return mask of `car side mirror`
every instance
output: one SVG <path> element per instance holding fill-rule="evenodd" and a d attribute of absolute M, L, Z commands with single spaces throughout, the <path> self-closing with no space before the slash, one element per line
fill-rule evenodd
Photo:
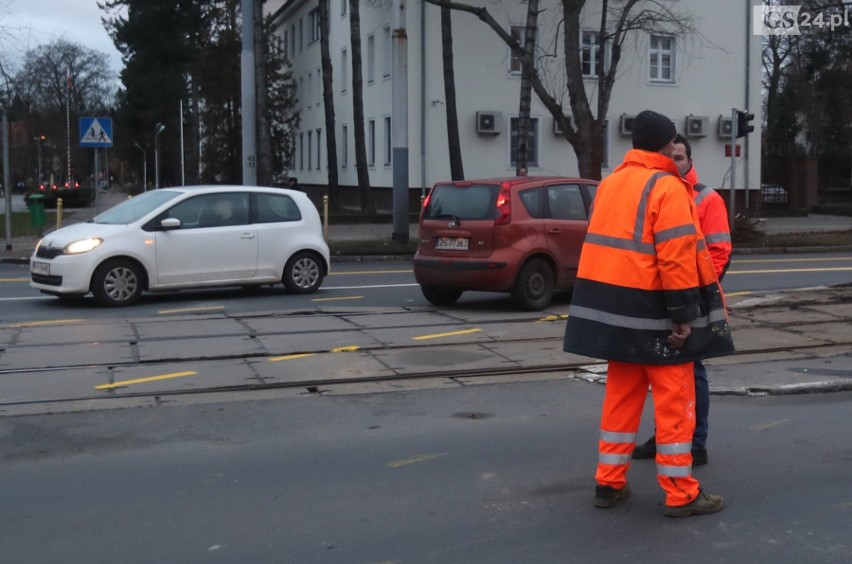
<path fill-rule="evenodd" d="M 180 219 L 176 218 L 166 218 L 161 221 L 160 224 L 163 230 L 167 231 L 170 230 L 180 229 L 181 225 Z"/>

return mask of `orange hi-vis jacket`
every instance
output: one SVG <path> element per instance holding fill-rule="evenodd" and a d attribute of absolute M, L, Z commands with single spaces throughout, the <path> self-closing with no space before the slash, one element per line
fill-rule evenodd
<path fill-rule="evenodd" d="M 672 159 L 658 153 L 632 149 L 626 154 L 624 162 L 598 186 L 588 231 L 581 254 L 563 345 L 564 351 L 595 358 L 647 364 L 677 364 L 734 353 L 723 299 L 711 258 L 701 237 L 696 208 L 692 199 L 689 185 L 681 179 Z M 691 322 L 692 332 L 682 348 L 671 348 L 666 341 L 674 323 Z"/>
<path fill-rule="evenodd" d="M 727 208 L 721 196 L 714 189 L 699 182 L 695 169 L 693 166 L 684 177 L 693 187 L 693 195 L 697 210 L 700 226 L 718 278 L 720 282 L 730 264 L 732 249 L 732 243 Z"/>

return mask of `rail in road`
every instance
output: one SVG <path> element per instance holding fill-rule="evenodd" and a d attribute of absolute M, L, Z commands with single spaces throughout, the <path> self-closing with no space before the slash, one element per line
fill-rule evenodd
<path fill-rule="evenodd" d="M 603 364 L 587 358 L 566 354 L 560 349 L 566 311 L 531 313 L 452 308 L 372 308 L 328 309 L 235 315 L 221 313 L 115 320 L 73 319 L 0 325 L 0 412 L 10 413 L 13 406 L 75 404 L 102 407 L 117 399 L 137 398 L 149 402 L 161 402 L 163 397 L 203 393 L 282 389 L 303 393 L 333 393 L 371 385 L 389 389 L 409 385 L 453 386 L 504 378 L 569 377 L 600 381 Z M 836 389 L 846 389 L 843 382 L 852 383 L 852 371 L 837 368 L 850 364 L 852 287 L 788 294 L 768 294 L 731 300 L 731 324 L 739 354 L 708 362 L 723 378 L 726 364 L 732 374 L 747 374 L 749 365 L 801 358 L 800 373 L 789 382 L 789 375 L 778 376 L 782 385 L 808 384 L 819 373 L 834 370 Z M 758 392 L 776 381 L 766 382 L 772 371 L 752 368 L 756 380 L 752 384 L 719 388 L 716 393 L 739 389 Z M 833 367 L 824 367 L 837 358 Z"/>

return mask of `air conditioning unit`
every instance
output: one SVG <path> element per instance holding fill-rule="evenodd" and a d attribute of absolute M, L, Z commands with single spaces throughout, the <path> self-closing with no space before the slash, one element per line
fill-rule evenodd
<path fill-rule="evenodd" d="M 685 132 L 687 137 L 706 137 L 709 129 L 709 118 L 706 116 L 695 116 L 691 114 L 686 117 L 685 124 Z"/>
<path fill-rule="evenodd" d="M 635 117 L 634 115 L 622 114 L 620 117 L 620 131 L 621 135 L 626 136 L 631 136 L 632 134 L 633 121 Z"/>
<path fill-rule="evenodd" d="M 718 122 L 718 137 L 724 139 L 730 139 L 733 130 L 732 119 L 731 117 L 726 117 L 722 115 L 719 115 Z"/>
<path fill-rule="evenodd" d="M 484 111 L 478 111 L 476 114 L 476 123 L 477 133 L 482 134 L 497 134 L 501 133 L 503 120 L 502 116 L 502 112 Z"/>
<path fill-rule="evenodd" d="M 562 137 L 564 136 L 564 131 L 559 121 L 555 117 L 553 120 L 553 131 L 554 135 Z M 565 123 L 570 129 L 571 125 L 571 116 L 565 116 Z"/>

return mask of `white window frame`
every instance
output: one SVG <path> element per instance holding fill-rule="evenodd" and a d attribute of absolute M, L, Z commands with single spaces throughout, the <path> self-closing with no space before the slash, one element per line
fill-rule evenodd
<path fill-rule="evenodd" d="M 309 130 L 307 133 L 307 170 L 312 170 L 312 154 L 313 132 Z"/>
<path fill-rule="evenodd" d="M 319 107 L 323 104 L 323 89 L 322 72 L 321 68 L 317 68 L 316 74 L 317 78 L 315 99 L 316 101 L 316 106 Z"/>
<path fill-rule="evenodd" d="M 341 168 L 348 168 L 348 124 L 342 124 L 341 129 Z"/>
<path fill-rule="evenodd" d="M 310 45 L 319 41 L 320 37 L 320 20 L 319 15 L 318 8 L 315 8 L 310 11 L 308 15 L 309 21 L 308 20 L 309 32 L 309 40 L 308 44 Z"/>
<path fill-rule="evenodd" d="M 677 47 L 676 37 L 663 35 L 650 35 L 648 46 L 648 79 L 649 83 L 660 84 L 672 84 L 676 83 L 676 71 L 677 59 L 676 55 Z M 664 41 L 670 42 L 668 48 L 661 46 Z M 668 65 L 664 65 L 663 61 L 668 56 Z M 665 69 L 668 68 L 668 77 L 665 76 Z"/>
<path fill-rule="evenodd" d="M 392 153 L 393 147 L 391 115 L 386 115 L 384 118 L 385 140 L 385 144 L 384 165 L 389 167 L 392 163 Z"/>
<path fill-rule="evenodd" d="M 382 39 L 383 63 L 382 76 L 385 80 L 390 78 L 392 73 L 392 67 L 393 63 L 392 58 L 393 49 L 392 45 L 391 30 L 390 26 L 385 26 L 383 29 Z"/>
<path fill-rule="evenodd" d="M 340 14 L 341 18 L 347 16 L 348 1 L 349 0 L 340 0 Z"/>
<path fill-rule="evenodd" d="M 583 29 L 580 34 L 581 70 L 584 78 L 597 78 L 598 74 L 598 63 L 603 64 L 605 73 L 609 66 L 610 50 L 608 42 L 601 43 L 601 34 L 599 30 Z M 586 38 L 592 38 L 595 42 L 587 42 Z M 590 54 L 588 60 L 585 59 L 588 52 Z"/>
<path fill-rule="evenodd" d="M 531 125 L 530 130 L 531 147 L 528 146 L 528 157 L 527 168 L 537 168 L 540 166 L 541 134 L 541 120 L 536 116 L 530 116 Z M 516 115 L 509 118 L 508 153 L 508 164 L 509 168 L 515 168 L 517 160 L 514 148 L 514 140 L 517 136 L 517 125 L 519 117 Z"/>
<path fill-rule="evenodd" d="M 299 133 L 299 171 L 304 170 L 304 133 Z"/>
<path fill-rule="evenodd" d="M 367 166 L 371 167 L 375 167 L 376 147 L 376 134 L 375 119 L 369 119 L 367 125 L 368 134 L 367 161 Z"/>
<path fill-rule="evenodd" d="M 298 49 L 301 54 L 304 44 L 303 19 L 300 18 L 298 21 Z"/>
<path fill-rule="evenodd" d="M 348 90 L 348 86 L 349 80 L 348 75 L 349 65 L 348 54 L 348 50 L 345 46 L 341 51 L 341 94 L 343 95 L 347 94 Z"/>
<path fill-rule="evenodd" d="M 321 170 L 321 156 L 322 152 L 321 148 L 322 148 L 321 142 L 322 134 L 321 136 L 322 130 L 321 128 L 316 128 L 317 146 L 316 170 Z"/>
<path fill-rule="evenodd" d="M 520 76 L 522 73 L 522 65 L 520 60 L 509 47 L 509 66 L 508 73 L 512 76 Z M 525 41 L 525 36 L 526 25 L 512 25 L 510 31 L 511 34 L 516 37 L 519 43 L 523 46 Z M 539 27 L 536 27 L 536 34 L 535 51 L 538 51 L 541 34 Z M 540 62 L 535 58 L 534 63 L 538 69 Z"/>
<path fill-rule="evenodd" d="M 375 60 L 376 56 L 375 41 L 375 37 L 372 33 L 367 35 L 366 41 L 367 45 L 366 51 L 367 55 L 366 74 L 367 84 L 369 85 L 375 83 Z"/>

